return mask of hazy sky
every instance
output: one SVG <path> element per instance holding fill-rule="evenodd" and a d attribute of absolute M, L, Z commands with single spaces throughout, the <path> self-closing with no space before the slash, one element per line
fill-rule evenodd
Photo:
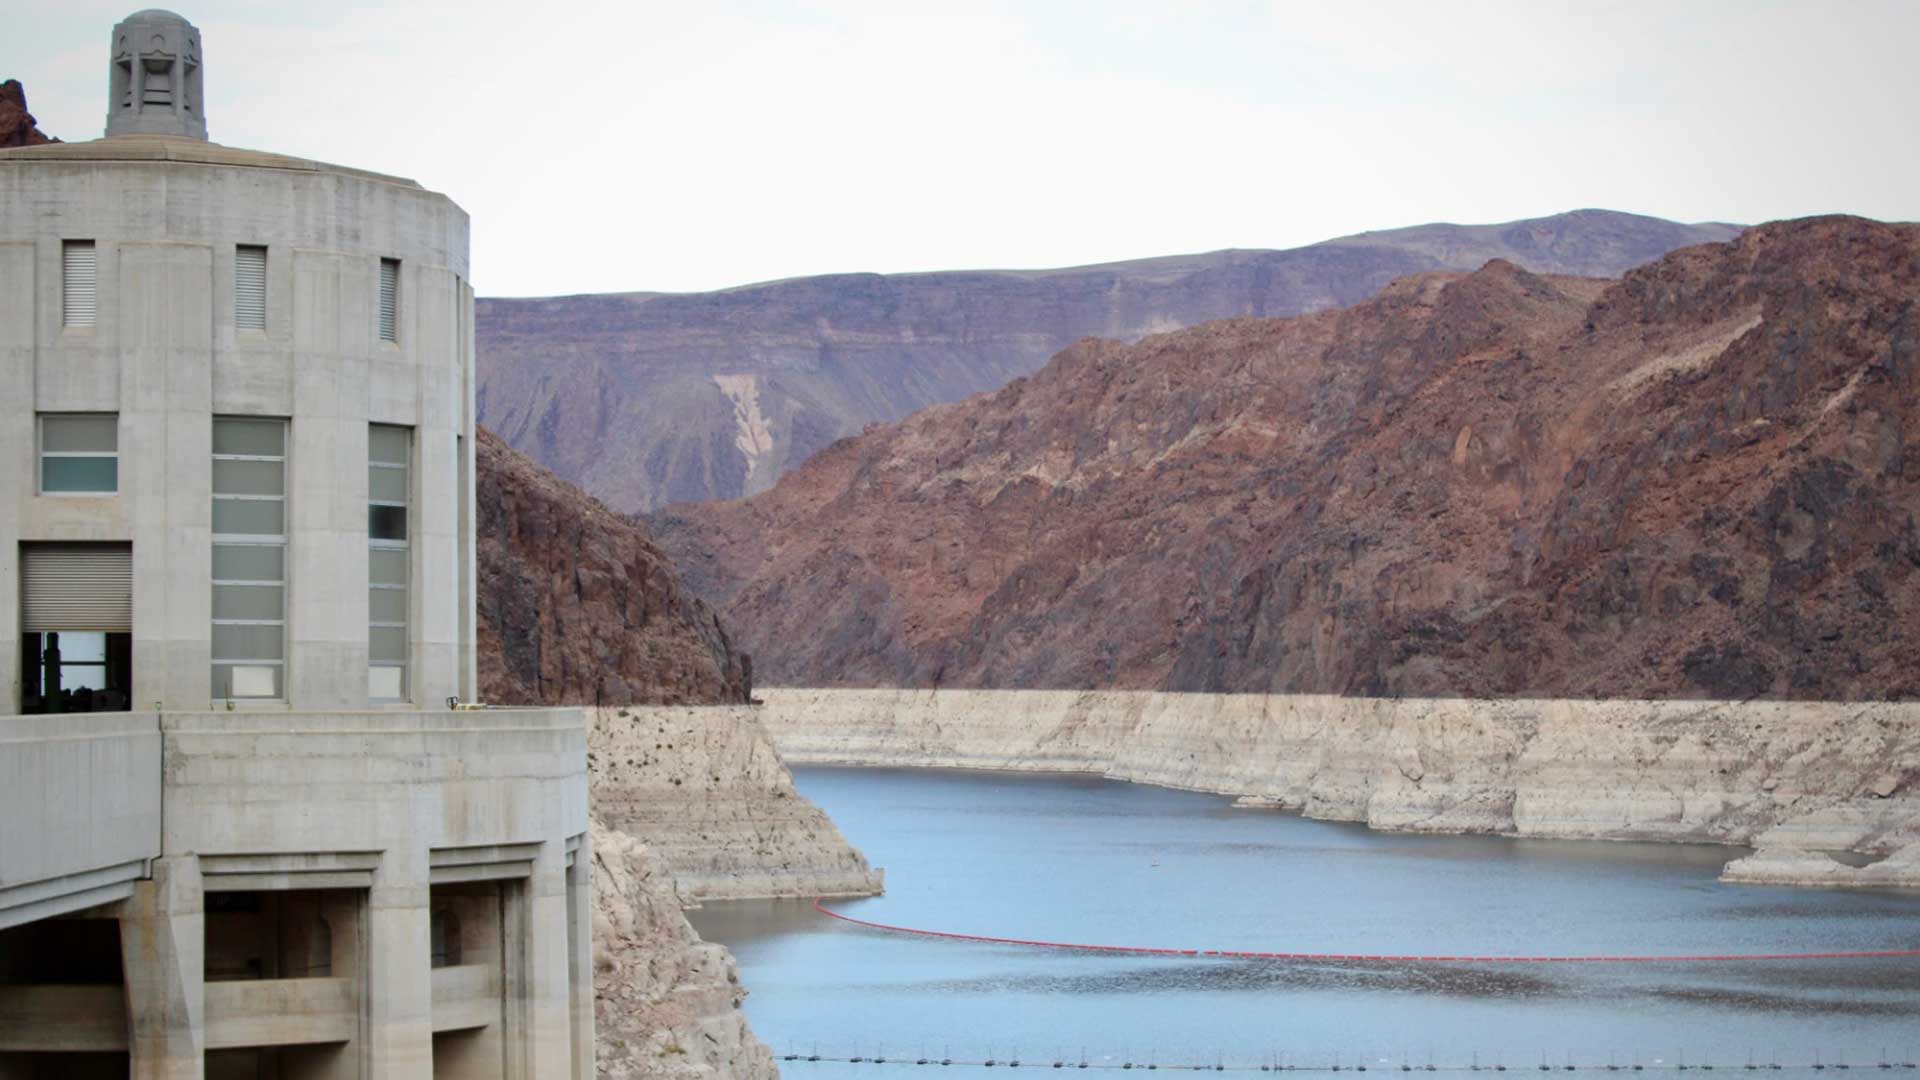
<path fill-rule="evenodd" d="M 1920 2 L 1397 3 L 805 2 L 301 3 L 183 0 L 179 10 L 204 33 L 210 135 L 216 141 L 404 174 L 455 198 L 473 217 L 473 281 L 484 295 L 709 288 L 811 273 L 1071 264 L 1230 247 L 1287 247 L 1354 231 L 1442 220 L 1484 223 L 1595 205 L 1688 220 L 1757 221 L 1838 210 L 1903 221 L 1920 218 Z M 0 22 L 0 77 L 22 78 L 41 128 L 68 141 L 98 137 L 104 124 L 108 32 L 135 2 L 12 0 Z"/>

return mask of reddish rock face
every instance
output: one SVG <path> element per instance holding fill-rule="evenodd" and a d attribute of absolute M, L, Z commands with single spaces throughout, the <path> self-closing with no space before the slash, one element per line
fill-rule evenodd
<path fill-rule="evenodd" d="M 58 142 L 38 130 L 34 117 L 28 112 L 23 86 L 17 79 L 0 82 L 0 148 L 29 146 Z"/>
<path fill-rule="evenodd" d="M 1536 276 L 1499 260 L 1474 273 L 1409 277 L 1354 308 L 1287 319 L 1221 321 L 1124 345 L 1087 339 L 1003 390 L 838 442 L 764 494 L 741 502 L 673 507 L 656 521 L 694 588 L 717 604 L 774 685 L 1150 688 L 1409 695 L 1875 698 L 1920 696 L 1920 226 L 1826 218 L 1769 224 L 1728 243 L 1686 248 L 1614 281 Z"/>
<path fill-rule="evenodd" d="M 711 610 L 683 587 L 670 562 L 639 523 L 612 511 L 524 458 L 483 428 L 476 443 L 477 468 L 479 671 L 483 699 L 495 704 L 702 704 L 746 702 L 751 688 L 751 661 L 737 650 Z"/>
<path fill-rule="evenodd" d="M 613 294 L 527 299 L 481 299 L 476 306 L 479 420 L 543 464 L 622 511 L 650 511 L 672 503 L 757 495 L 820 449 L 873 423 L 897 421 L 922 408 L 991 391 L 1040 368 L 1056 351 L 1087 334 L 1122 340 L 1233 316 L 1291 316 L 1359 302 L 1406 274 L 1434 270 L 1471 270 L 1498 256 L 1537 272 L 1612 276 L 1683 246 L 1731 238 L 1739 228 L 1715 224 L 1690 225 L 1603 210 L 1583 210 L 1498 225 L 1431 225 L 1362 234 L 1288 250 L 1232 250 L 1049 270 L 826 275 L 692 294 Z"/>

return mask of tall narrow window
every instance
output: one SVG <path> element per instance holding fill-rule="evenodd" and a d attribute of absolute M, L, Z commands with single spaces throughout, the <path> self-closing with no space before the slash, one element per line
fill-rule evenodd
<path fill-rule="evenodd" d="M 91 327 L 96 323 L 97 265 L 95 243 L 91 240 L 69 240 L 63 242 L 62 278 L 63 282 L 63 325 L 70 327 Z"/>
<path fill-rule="evenodd" d="M 234 305 L 236 329 L 265 331 L 266 327 L 266 276 L 267 250 L 265 246 L 240 245 L 235 248 L 235 290 Z"/>
<path fill-rule="evenodd" d="M 117 443 L 118 419 L 116 414 L 42 414 L 39 419 L 40 455 L 40 491 L 46 494 L 111 494 L 117 492 L 118 458 Z"/>
<path fill-rule="evenodd" d="M 369 498 L 369 698 L 374 701 L 400 701 L 408 699 L 409 611 L 409 508 L 411 429 L 387 425 L 370 425 L 368 478 Z"/>
<path fill-rule="evenodd" d="M 213 421 L 212 692 L 213 699 L 281 699 L 285 697 L 286 483 L 286 424 L 285 420 L 219 417 Z"/>
<path fill-rule="evenodd" d="M 378 329 L 381 341 L 397 342 L 397 316 L 399 297 L 399 260 L 382 259 L 380 263 Z"/>

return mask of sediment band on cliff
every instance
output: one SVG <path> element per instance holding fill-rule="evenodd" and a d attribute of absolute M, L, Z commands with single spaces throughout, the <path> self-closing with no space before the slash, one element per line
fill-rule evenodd
<path fill-rule="evenodd" d="M 1532 837 L 1709 842 L 1758 848 L 1726 869 L 1727 880 L 1799 884 L 1920 886 L 1920 703 L 1658 702 L 1647 701 L 1372 699 L 1318 695 L 1233 695 L 1106 691 L 954 691 L 762 689 L 762 719 L 784 758 L 791 763 L 951 767 L 1080 772 L 1239 797 L 1242 803 L 1401 831 L 1498 833 Z"/>

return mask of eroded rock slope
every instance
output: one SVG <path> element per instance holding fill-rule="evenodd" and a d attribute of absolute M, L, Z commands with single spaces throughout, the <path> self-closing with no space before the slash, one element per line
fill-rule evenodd
<path fill-rule="evenodd" d="M 1440 269 L 1471 270 L 1498 256 L 1539 272 L 1614 275 L 1682 246 L 1731 237 L 1736 227 L 1685 224 L 1601 210 L 1583 210 L 1536 219 L 1483 226 L 1433 225 L 1364 234 L 1290 250 L 1232 250 L 1054 270 L 825 275 L 691 294 L 638 293 L 479 301 L 476 310 L 480 420 L 541 463 L 622 511 L 648 511 L 671 502 L 735 498 L 764 491 L 817 450 L 872 423 L 895 421 L 923 407 L 994 390 L 1041 367 L 1054 352 L 1086 334 L 1122 340 L 1230 316 L 1284 316 L 1352 304 L 1409 273 Z"/>
<path fill-rule="evenodd" d="M 526 705 L 668 703 L 745 703 L 751 690 L 751 659 L 738 650 L 712 610 L 685 590 L 670 560 L 638 521 L 615 512 L 530 461 L 483 428 L 477 434 L 478 603 L 481 693 L 490 703 Z"/>
<path fill-rule="evenodd" d="M 789 686 L 1112 688 L 1431 697 L 1864 700 L 1920 697 L 1920 227 L 1837 217 L 1762 225 L 1732 242 L 1683 249 L 1614 281 L 1540 276 L 1501 261 L 1469 274 L 1416 275 L 1351 308 L 1288 319 L 1224 320 L 1127 344 L 1082 340 L 1029 379 L 838 443 L 751 500 L 675 507 L 655 521 L 688 580 L 738 629 L 765 682 Z"/>
<path fill-rule="evenodd" d="M 606 825 L 640 841 L 668 865 L 682 898 L 690 902 L 718 899 L 876 894 L 881 891 L 881 875 L 849 844 L 825 813 L 794 790 L 791 776 L 751 707 L 627 707 L 590 710 L 589 755 L 595 815 Z"/>

